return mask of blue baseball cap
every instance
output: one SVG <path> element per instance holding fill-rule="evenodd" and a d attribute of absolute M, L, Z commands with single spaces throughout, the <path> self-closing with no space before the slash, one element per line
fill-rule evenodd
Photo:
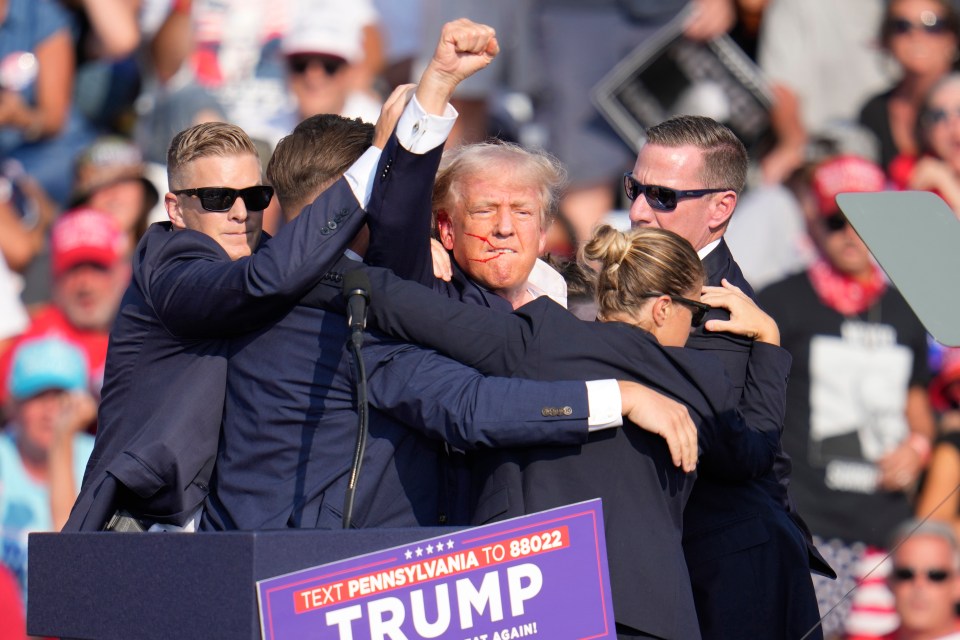
<path fill-rule="evenodd" d="M 10 396 L 17 400 L 24 400 L 51 389 L 59 389 L 73 391 L 87 388 L 88 368 L 85 354 L 78 347 L 58 337 L 46 336 L 23 342 L 15 347 L 8 384 Z"/>

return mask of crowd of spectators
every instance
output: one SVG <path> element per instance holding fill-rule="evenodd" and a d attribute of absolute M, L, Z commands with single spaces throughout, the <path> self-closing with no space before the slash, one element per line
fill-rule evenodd
<path fill-rule="evenodd" d="M 446 148 L 494 137 L 548 149 L 566 166 L 570 183 L 546 251 L 562 269 L 599 222 L 623 220 L 616 211 L 630 207 L 620 187 L 637 154 L 597 112 L 590 91 L 621 59 L 673 21 L 682 21 L 685 37 L 701 43 L 728 34 L 758 66 L 771 99 L 766 144 L 751 148 L 751 173 L 725 238 L 763 305 L 780 324 L 784 345 L 794 357 L 783 446 L 794 462 L 793 497 L 840 582 L 816 582 L 828 637 L 886 637 L 899 625 L 895 600 L 914 578 L 894 567 L 889 588 L 875 579 L 862 600 L 844 597 L 884 557 L 892 531 L 904 518 L 932 516 L 960 530 L 960 352 L 934 343 L 873 262 L 832 199 L 840 191 L 933 190 L 960 216 L 960 6 L 952 0 L 608 0 L 458 0 L 0 0 L 0 403 L 0 565 L 25 592 L 26 533 L 63 526 L 91 448 L 109 333 L 130 276 L 130 258 L 149 224 L 165 219 L 166 151 L 175 133 L 200 122 L 222 120 L 241 126 L 256 143 L 265 166 L 277 142 L 305 118 L 326 112 L 375 122 L 384 99 L 430 57 L 438 24 L 457 14 L 495 26 L 504 52 L 489 69 L 463 83 L 452 102 L 461 115 Z M 276 203 L 264 214 L 264 228 L 272 233 L 284 224 Z M 927 588 L 942 586 L 928 570 Z"/>

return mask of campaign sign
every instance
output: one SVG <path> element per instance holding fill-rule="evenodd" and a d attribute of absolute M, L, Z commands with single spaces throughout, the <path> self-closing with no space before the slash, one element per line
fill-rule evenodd
<path fill-rule="evenodd" d="M 574 640 L 615 637 L 601 506 L 598 499 L 445 535 L 257 582 L 263 639 L 274 640 L 309 638 L 319 640 L 400 640 L 426 638 L 469 640 L 504 640 L 529 637 L 550 640 Z"/>

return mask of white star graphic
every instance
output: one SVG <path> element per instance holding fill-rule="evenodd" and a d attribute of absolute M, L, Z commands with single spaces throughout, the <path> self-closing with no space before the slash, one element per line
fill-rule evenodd
<path fill-rule="evenodd" d="M 426 548 L 427 553 L 428 555 L 433 553 L 434 548 L 432 544 L 428 544 Z"/>
<path fill-rule="evenodd" d="M 417 547 L 415 551 L 417 557 L 421 557 L 423 554 L 423 550 L 421 547 Z"/>
<path fill-rule="evenodd" d="M 447 546 L 448 549 L 453 549 L 455 543 L 454 542 L 452 539 L 448 539 Z"/>
<path fill-rule="evenodd" d="M 406 560 L 410 560 L 412 557 L 412 553 L 408 548 L 405 553 L 404 555 Z"/>

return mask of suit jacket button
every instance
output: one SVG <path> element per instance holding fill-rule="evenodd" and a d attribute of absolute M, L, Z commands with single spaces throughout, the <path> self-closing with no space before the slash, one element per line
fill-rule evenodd
<path fill-rule="evenodd" d="M 552 409 L 544 407 L 546 408 L 542 408 L 541 413 L 542 416 L 546 417 L 550 417 L 551 415 L 551 410 Z"/>
<path fill-rule="evenodd" d="M 330 220 L 327 225 L 327 227 L 331 230 L 332 230 L 336 229 L 338 225 L 336 221 L 332 220 Z"/>
<path fill-rule="evenodd" d="M 568 416 L 572 415 L 573 411 L 571 407 L 570 406 L 566 406 L 562 408 L 563 415 Z"/>

